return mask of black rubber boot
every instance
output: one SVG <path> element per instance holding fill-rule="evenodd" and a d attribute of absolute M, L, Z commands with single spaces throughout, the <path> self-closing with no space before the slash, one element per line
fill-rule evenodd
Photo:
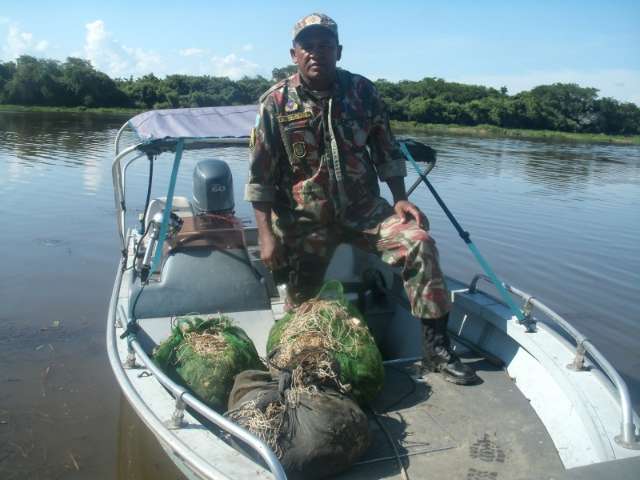
<path fill-rule="evenodd" d="M 462 362 L 452 349 L 447 331 L 447 327 L 448 315 L 437 319 L 423 319 L 422 321 L 424 328 L 423 353 L 424 353 L 423 366 L 427 370 L 441 373 L 445 380 L 461 385 L 468 385 L 479 383 L 480 380 L 472 368 Z"/>

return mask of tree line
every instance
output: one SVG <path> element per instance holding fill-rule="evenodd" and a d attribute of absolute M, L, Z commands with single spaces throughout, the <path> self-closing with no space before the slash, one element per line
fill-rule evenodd
<path fill-rule="evenodd" d="M 418 81 L 406 81 L 392 82 L 382 79 L 374 81 L 388 107 L 391 119 L 424 123 L 437 123 L 467 125 L 487 124 L 507 128 L 543 129 L 583 133 L 640 134 L 640 108 L 633 103 L 620 101 L 607 97 L 599 98 L 597 89 L 573 84 L 559 83 L 541 86 L 509 96 L 506 88 L 497 89 L 488 87 L 450 82 L 437 78 L 425 78 Z M 111 78 L 93 67 L 89 61 L 71 57 L 62 62 L 23 55 L 15 61 L 0 62 L 0 104 L 77 107 L 115 107 L 149 109 L 233 105 L 256 103 L 260 95 L 274 82 L 294 72 L 296 67 L 292 65 L 273 69 L 271 80 L 260 76 L 233 81 L 225 77 L 182 75 L 169 75 L 162 79 L 150 74 L 137 78 Z"/>

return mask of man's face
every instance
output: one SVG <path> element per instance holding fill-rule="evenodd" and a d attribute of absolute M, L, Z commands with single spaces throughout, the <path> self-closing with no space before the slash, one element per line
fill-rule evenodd
<path fill-rule="evenodd" d="M 311 27 L 302 32 L 297 38 L 294 43 L 294 47 L 290 50 L 292 61 L 298 66 L 299 71 L 303 78 L 312 88 L 320 90 L 329 88 L 335 79 L 336 65 L 341 56 L 342 47 L 338 45 L 336 37 L 329 31 L 321 27 Z"/>

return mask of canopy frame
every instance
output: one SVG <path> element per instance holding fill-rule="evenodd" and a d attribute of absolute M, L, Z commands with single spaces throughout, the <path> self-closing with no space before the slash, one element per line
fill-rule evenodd
<path fill-rule="evenodd" d="M 114 142 L 115 156 L 112 166 L 112 173 L 118 232 L 120 238 L 122 255 L 126 257 L 125 221 L 126 209 L 126 175 L 129 166 L 144 156 L 150 158 L 166 152 L 175 152 L 172 171 L 172 183 L 176 184 L 173 175 L 177 175 L 177 170 L 183 150 L 189 150 L 249 145 L 250 133 L 258 107 L 254 105 L 230 107 L 210 107 L 190 109 L 156 110 L 143 113 L 132 118 L 119 129 Z M 138 136 L 140 142 L 122 149 L 121 143 L 124 133 L 128 128 Z M 168 222 L 174 189 L 170 189 L 170 198 L 166 198 L 168 207 L 163 213 L 163 225 Z"/>

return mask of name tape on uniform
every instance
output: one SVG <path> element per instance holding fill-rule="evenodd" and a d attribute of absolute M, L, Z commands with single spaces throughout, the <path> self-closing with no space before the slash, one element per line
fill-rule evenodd
<path fill-rule="evenodd" d="M 312 113 L 309 111 L 305 111 L 303 112 L 295 113 L 287 115 L 279 115 L 277 120 L 281 123 L 289 123 L 297 120 L 301 120 L 308 119 L 312 117 Z"/>

